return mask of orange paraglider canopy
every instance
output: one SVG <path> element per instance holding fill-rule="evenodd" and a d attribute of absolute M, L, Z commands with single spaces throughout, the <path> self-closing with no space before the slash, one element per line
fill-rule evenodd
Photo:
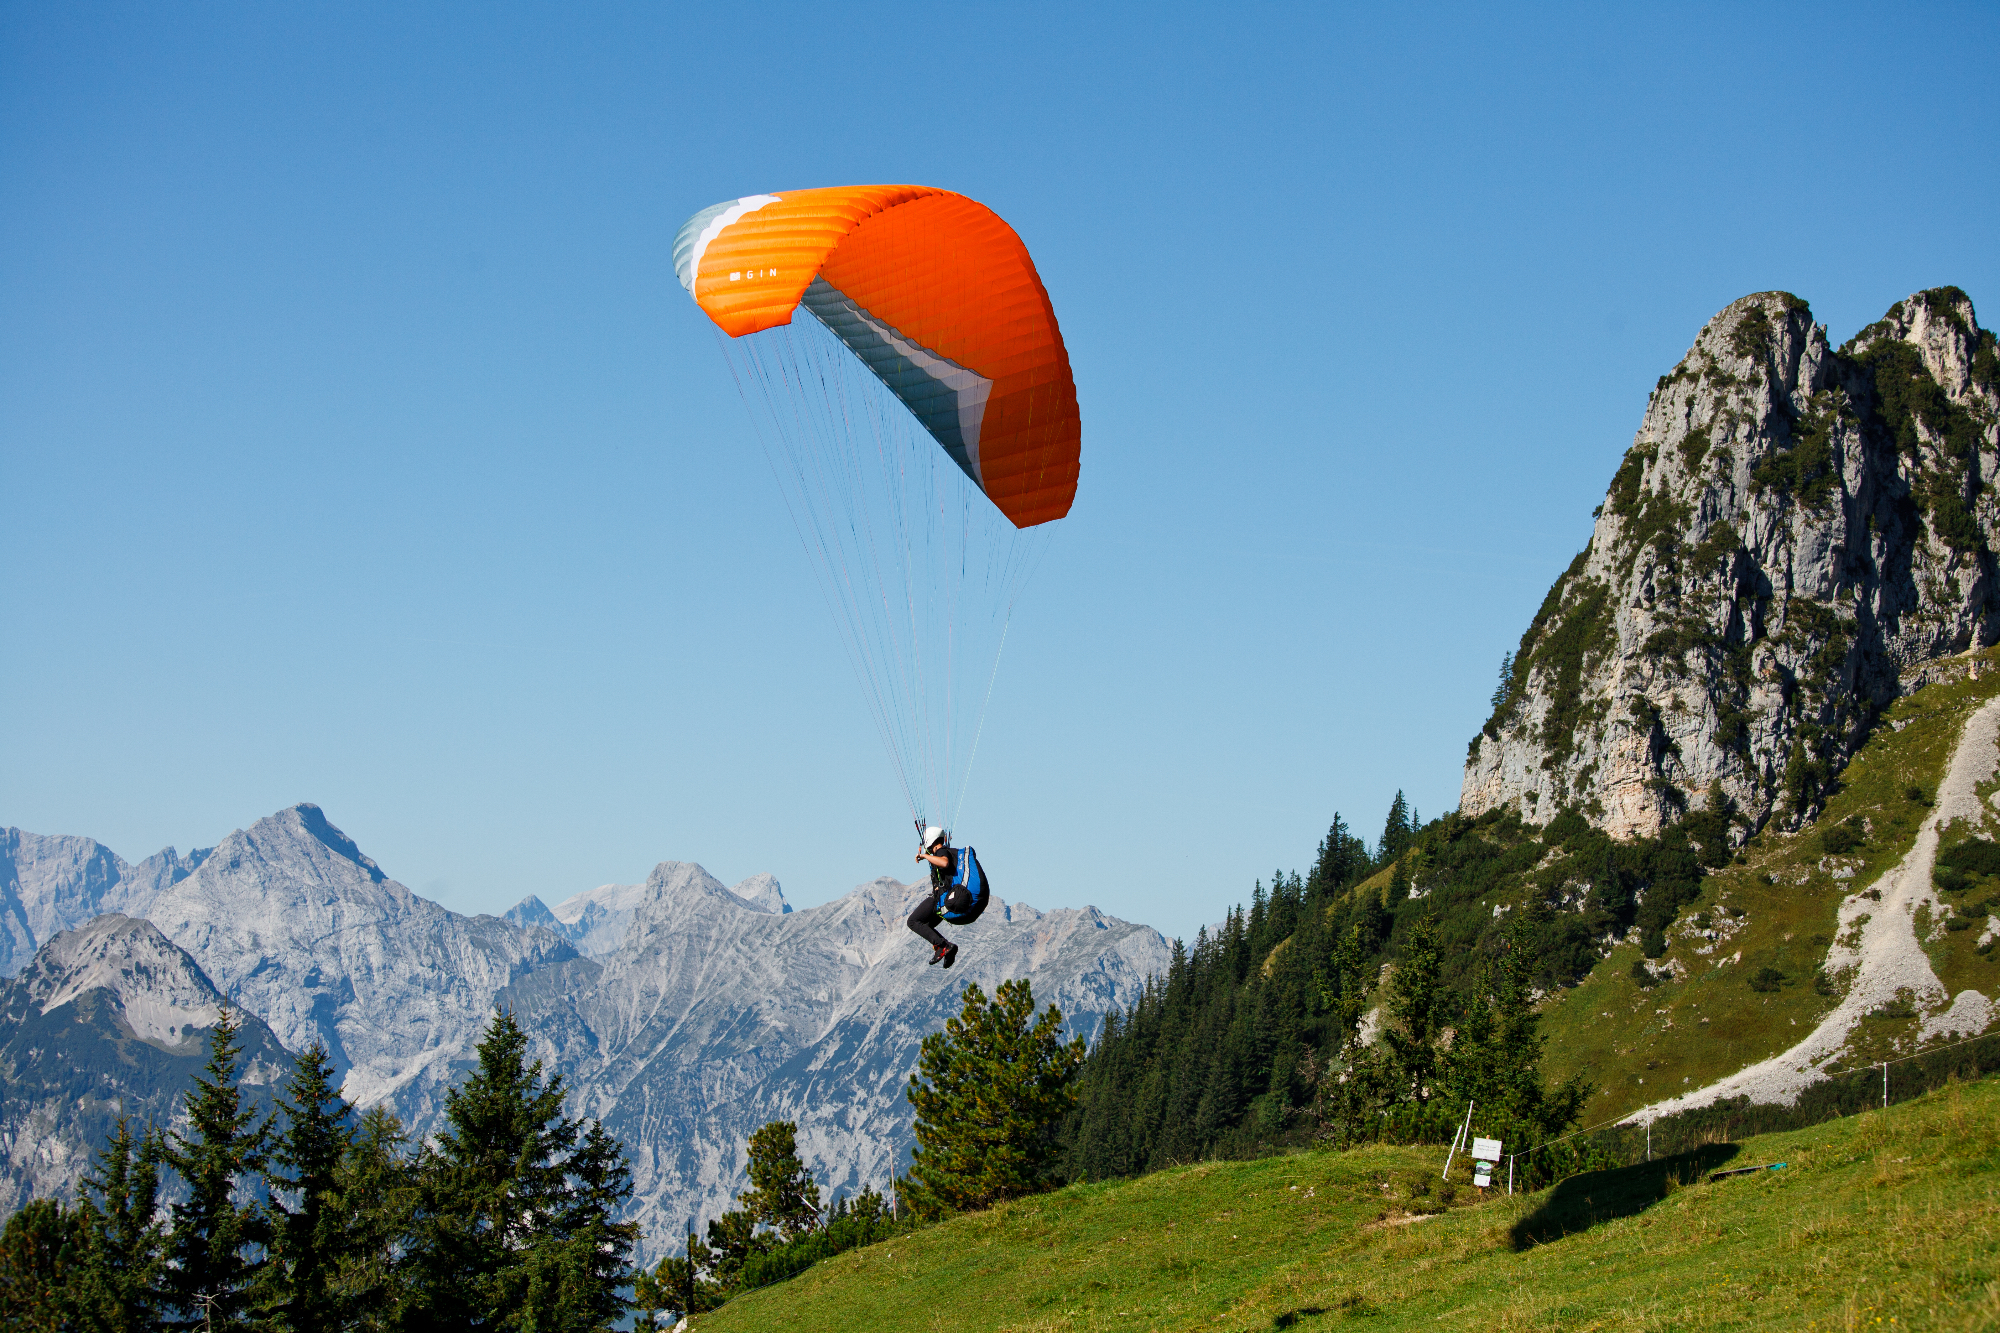
<path fill-rule="evenodd" d="M 1005 222 L 982 204 L 955 193 L 915 186 L 895 185 L 813 189 L 747 197 L 706 208 L 689 219 L 675 236 L 674 259 L 680 282 L 726 334 L 736 338 L 788 323 L 802 304 L 863 360 L 1016 527 L 1027 528 L 1065 516 L 1073 502 L 1079 469 L 1080 420 L 1071 366 L 1051 304 L 1024 244 Z"/>

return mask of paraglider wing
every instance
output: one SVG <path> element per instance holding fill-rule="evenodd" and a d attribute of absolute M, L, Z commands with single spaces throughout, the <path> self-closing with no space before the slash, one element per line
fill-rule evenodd
<path fill-rule="evenodd" d="M 1070 363 L 1048 296 L 1020 237 L 989 208 L 959 194 L 914 186 L 867 186 L 791 191 L 727 201 L 693 215 L 677 233 L 673 253 L 678 278 L 713 322 L 733 339 L 788 323 L 802 304 L 892 391 L 967 476 L 1018 529 L 1063 518 L 1073 503 L 1079 470 L 1080 420 Z"/>

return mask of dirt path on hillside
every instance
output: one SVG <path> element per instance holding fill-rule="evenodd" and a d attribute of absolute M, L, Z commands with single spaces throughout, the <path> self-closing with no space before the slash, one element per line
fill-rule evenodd
<path fill-rule="evenodd" d="M 1863 1015 L 1905 993 L 1924 1017 L 1918 1036 L 1925 1041 L 1953 1032 L 1971 1035 L 1982 1031 L 1995 1015 L 1995 1004 L 1975 989 L 1963 991 L 1946 1007 L 1947 994 L 1918 941 L 1912 917 L 1920 904 L 1928 903 L 1935 919 L 1943 907 L 1931 885 L 1941 826 L 1962 819 L 1978 825 L 1985 815 L 1975 788 L 2000 768 L 2000 697 L 1977 710 L 1963 728 L 1933 809 L 1907 856 L 1867 888 L 1880 892 L 1879 903 L 1858 891 L 1841 904 L 1838 933 L 1825 964 L 1828 974 L 1855 969 L 1842 1003 L 1804 1039 L 1786 1051 L 1703 1088 L 1645 1107 L 1627 1117 L 1623 1123 L 1639 1123 L 1746 1094 L 1753 1103 L 1793 1104 L 1804 1087 L 1822 1079 L 1820 1068 L 1837 1060 Z"/>

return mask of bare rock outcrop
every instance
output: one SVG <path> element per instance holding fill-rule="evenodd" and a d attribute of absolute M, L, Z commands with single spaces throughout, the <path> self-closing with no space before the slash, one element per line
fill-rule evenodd
<path fill-rule="evenodd" d="M 1970 299 L 1953 287 L 1913 294 L 1837 351 L 1799 298 L 1776 291 L 1741 298 L 1711 319 L 1681 362 L 1656 385 L 1634 442 L 1613 479 L 1589 543 L 1554 586 L 1505 667 L 1492 715 L 1469 748 L 1460 797 L 1465 815 L 1506 807 L 1539 824 L 1572 804 L 1616 837 L 1651 837 L 1687 810 L 1723 800 L 1751 827 L 1794 825 L 1816 813 L 1828 783 L 1862 744 L 1881 709 L 1936 660 L 2000 640 L 1995 530 L 2000 523 L 2000 372 L 1993 333 L 1979 328 Z"/>

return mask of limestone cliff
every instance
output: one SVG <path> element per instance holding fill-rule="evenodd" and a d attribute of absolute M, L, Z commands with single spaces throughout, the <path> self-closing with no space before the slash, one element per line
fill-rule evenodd
<path fill-rule="evenodd" d="M 1686 810 L 1724 799 L 1743 817 L 1740 827 L 1791 826 L 1815 814 L 1827 784 L 1866 738 L 1878 711 L 1927 663 L 2000 639 L 2000 590 L 1994 553 L 2000 513 L 2000 374 L 1993 333 L 1979 329 L 1969 297 L 1952 287 L 1914 294 L 1836 351 L 1799 298 L 1776 291 L 1741 298 L 1710 320 L 1680 364 L 1657 382 L 1635 440 L 1613 478 L 1589 543 L 1555 584 L 1506 665 L 1491 717 L 1469 748 L 1460 803 L 1468 816 L 1504 806 L 1539 824 L 1572 803 L 1616 837 L 1651 836 Z"/>

